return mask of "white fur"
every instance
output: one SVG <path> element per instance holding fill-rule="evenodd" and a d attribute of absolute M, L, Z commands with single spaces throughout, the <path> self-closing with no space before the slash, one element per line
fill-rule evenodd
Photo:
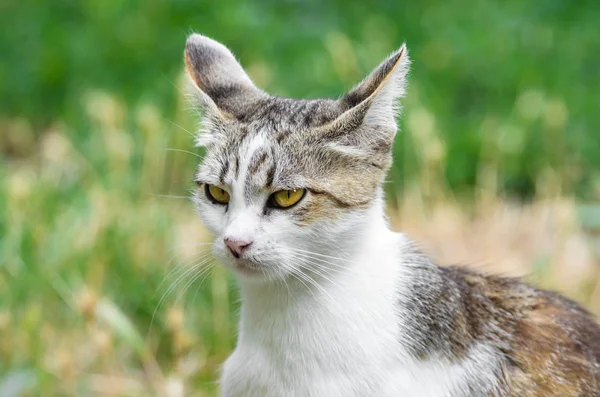
<path fill-rule="evenodd" d="M 398 99 L 404 97 L 406 92 L 407 76 L 410 66 L 410 60 L 408 55 L 408 51 L 404 43 L 401 48 L 393 54 L 400 52 L 402 55 L 386 80 L 381 84 L 373 95 L 373 101 L 365 117 L 365 124 L 386 126 L 395 129 L 396 127 L 396 118 L 400 115 L 401 107 Z"/>
<path fill-rule="evenodd" d="M 264 144 L 264 137 L 260 134 L 251 140 L 249 144 L 242 146 L 244 153 L 240 153 L 239 158 L 241 159 L 238 178 L 232 182 L 231 200 L 229 205 L 228 218 L 228 223 L 224 233 L 224 238 L 242 241 L 253 241 L 259 225 L 257 221 L 260 216 L 261 206 L 247 206 L 245 199 L 245 183 L 249 165 L 248 162 L 252 157 L 253 153 Z"/>

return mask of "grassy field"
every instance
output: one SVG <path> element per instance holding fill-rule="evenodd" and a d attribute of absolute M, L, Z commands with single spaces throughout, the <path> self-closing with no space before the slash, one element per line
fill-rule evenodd
<path fill-rule="evenodd" d="M 295 97 L 337 96 L 360 80 L 381 58 L 407 40 L 414 64 L 386 192 L 392 226 L 411 235 L 442 264 L 464 263 L 494 273 L 523 276 L 536 285 L 561 291 L 600 315 L 600 95 L 600 36 L 597 29 L 600 9 L 595 1 L 527 0 L 473 0 L 413 2 L 391 1 L 205 1 L 189 0 L 144 2 L 95 0 L 38 2 L 10 0 L 0 13 L 2 61 L 0 73 L 0 396 L 125 396 L 190 397 L 215 396 L 218 368 L 235 344 L 238 298 L 232 278 L 206 254 L 208 234 L 199 222 L 189 198 L 195 167 L 202 153 L 193 146 L 198 117 L 185 98 L 182 53 L 186 35 L 193 30 L 207 34 L 230 45 L 256 83 L 272 93 Z"/>
<path fill-rule="evenodd" d="M 164 119 L 152 105 L 128 108 L 106 93 L 90 92 L 82 104 L 91 138 L 82 145 L 73 138 L 78 132 L 59 122 L 44 132 L 32 155 L 1 169 L 0 222 L 3 232 L 0 247 L 0 393 L 4 396 L 214 396 L 217 368 L 232 348 L 235 339 L 237 298 L 230 277 L 223 269 L 206 260 L 201 244 L 211 238 L 200 224 L 187 197 L 198 154 L 192 148 L 193 112 L 186 112 L 183 99 L 176 121 Z M 460 199 L 443 186 L 443 156 L 431 151 L 431 142 L 423 142 L 413 148 L 425 165 L 419 178 L 401 194 L 390 195 L 391 219 L 395 229 L 408 232 L 442 263 L 468 263 L 488 271 L 511 275 L 523 275 L 538 285 L 562 291 L 600 314 L 600 268 L 591 235 L 581 226 L 581 210 L 573 200 L 556 194 L 557 179 L 540 177 L 538 191 L 546 193 L 525 204 L 499 198 L 491 177 L 497 170 L 481 164 L 480 172 L 487 173 L 470 199 Z M 3 125 L 3 139 L 28 147 L 33 133 L 24 121 L 15 120 Z M 423 108 L 409 106 L 406 110 L 407 126 L 403 134 L 414 136 L 428 128 Z"/>

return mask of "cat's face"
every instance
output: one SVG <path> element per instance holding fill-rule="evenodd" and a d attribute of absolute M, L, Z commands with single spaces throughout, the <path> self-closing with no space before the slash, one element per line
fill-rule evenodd
<path fill-rule="evenodd" d="M 231 54 L 224 46 L 200 35 L 192 35 L 188 40 L 185 53 L 188 72 L 199 91 L 201 106 L 205 109 L 204 132 L 199 138 L 199 143 L 206 147 L 206 154 L 196 176 L 197 188 L 194 199 L 204 224 L 215 234 L 214 252 L 223 264 L 250 280 L 282 279 L 294 275 L 301 278 L 304 270 L 326 275 L 327 266 L 335 266 L 329 258 L 342 256 L 357 242 L 371 207 L 380 204 L 381 184 L 391 161 L 390 150 L 396 130 L 394 115 L 395 101 L 402 94 L 408 59 L 404 47 L 385 61 L 362 83 L 339 100 L 296 100 L 271 97 L 255 87 Z"/>

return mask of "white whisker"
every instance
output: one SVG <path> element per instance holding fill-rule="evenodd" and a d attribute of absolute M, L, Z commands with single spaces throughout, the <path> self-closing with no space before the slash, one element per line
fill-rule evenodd
<path fill-rule="evenodd" d="M 187 269 L 180 275 L 177 278 L 170 286 L 165 293 L 163 293 L 153 312 L 150 323 L 149 330 L 151 329 L 156 315 L 159 309 L 163 302 L 166 298 L 177 285 L 183 280 L 185 276 L 191 274 L 196 270 L 203 266 L 211 260 L 211 258 L 207 258 L 202 260 L 202 261 Z"/>
<path fill-rule="evenodd" d="M 176 298 L 174 303 L 176 303 L 185 293 L 190 286 L 199 279 L 204 276 L 209 274 L 210 272 L 213 268 L 216 262 L 214 260 L 205 265 L 203 269 L 196 274 L 191 277 L 189 281 L 185 284 L 177 298 Z"/>
<path fill-rule="evenodd" d="M 315 280 L 305 273 L 298 269 L 299 273 L 303 275 L 305 280 L 316 287 L 319 291 L 328 297 L 331 301 L 335 301 L 335 300 L 323 286 L 322 286 Z M 315 295 L 315 299 L 317 299 L 316 297 Z"/>
<path fill-rule="evenodd" d="M 211 254 L 210 247 L 202 247 L 204 248 L 200 251 L 191 255 L 186 259 L 182 262 L 174 266 L 166 275 L 158 286 L 156 290 L 157 292 L 166 281 L 171 277 L 175 277 L 178 273 L 189 267 L 186 265 L 191 262 L 197 262 L 201 261 Z M 176 259 L 177 255 L 176 253 L 168 264 L 170 266 L 172 262 Z"/>
<path fill-rule="evenodd" d="M 190 151 L 180 149 L 170 148 L 165 148 L 166 151 L 170 151 L 179 152 L 190 154 L 196 157 L 201 158 L 202 158 L 202 156 L 196 153 L 194 153 Z"/>
<path fill-rule="evenodd" d="M 175 126 L 179 128 L 187 133 L 194 139 L 196 138 L 195 134 L 178 124 L 167 118 L 163 117 L 164 120 Z"/>
<path fill-rule="evenodd" d="M 301 249 L 297 248 L 289 248 L 289 250 L 294 252 L 311 254 L 317 256 L 334 260 L 338 260 L 350 263 L 356 263 L 356 262 L 345 258 L 332 256 L 330 255 L 322 254 L 311 251 Z"/>
<path fill-rule="evenodd" d="M 165 198 L 180 199 L 190 199 L 190 196 L 180 196 L 174 195 L 156 194 L 152 193 L 153 196 L 161 198 Z"/>
<path fill-rule="evenodd" d="M 209 270 L 205 272 L 201 275 L 200 282 L 199 282 L 193 297 L 192 302 L 196 302 L 197 295 L 204 282 L 205 282 L 209 279 L 212 272 L 212 271 L 217 263 L 215 259 L 209 266 Z"/>

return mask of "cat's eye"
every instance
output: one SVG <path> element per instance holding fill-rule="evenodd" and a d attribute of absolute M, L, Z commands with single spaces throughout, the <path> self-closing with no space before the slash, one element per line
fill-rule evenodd
<path fill-rule="evenodd" d="M 228 192 L 221 188 L 213 185 L 206 184 L 206 189 L 205 187 L 207 197 L 214 203 L 223 205 L 228 204 L 230 200 L 230 196 Z"/>
<path fill-rule="evenodd" d="M 269 205 L 275 208 L 279 208 L 284 209 L 289 208 L 295 205 L 304 197 L 306 190 L 304 189 L 293 189 L 289 190 L 282 190 L 274 193 L 270 196 L 269 201 Z"/>

